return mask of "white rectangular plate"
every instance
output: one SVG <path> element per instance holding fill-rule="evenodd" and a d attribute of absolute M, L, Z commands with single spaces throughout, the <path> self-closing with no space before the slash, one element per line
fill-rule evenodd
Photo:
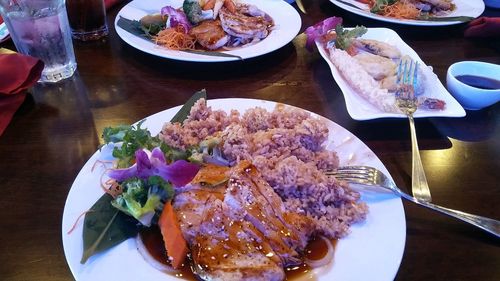
<path fill-rule="evenodd" d="M 431 70 L 421 59 L 416 52 L 403 41 L 395 31 L 385 28 L 368 28 L 367 32 L 362 38 L 378 40 L 392 45 L 398 48 L 403 55 L 407 55 L 420 64 L 426 78 L 425 92 L 423 96 L 444 100 L 446 105 L 444 110 L 432 110 L 418 109 L 414 114 L 414 118 L 431 117 L 462 117 L 466 115 L 465 111 L 462 107 L 452 96 L 443 85 L 435 74 Z M 319 51 L 330 67 L 333 76 L 336 82 L 339 86 L 344 96 L 348 112 L 351 117 L 356 120 L 365 120 L 390 117 L 395 118 L 406 118 L 406 114 L 398 113 L 385 112 L 377 108 L 356 93 L 350 86 L 331 61 L 327 50 L 320 43 L 316 42 Z"/>

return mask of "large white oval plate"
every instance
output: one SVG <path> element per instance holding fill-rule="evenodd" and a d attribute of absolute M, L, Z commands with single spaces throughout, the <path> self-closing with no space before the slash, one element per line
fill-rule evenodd
<path fill-rule="evenodd" d="M 334 260 L 332 264 L 316 270 L 316 275 L 320 281 L 338 280 L 379 281 L 393 280 L 401 262 L 405 244 L 406 230 L 404 210 L 400 198 L 388 193 L 362 191 L 362 199 L 369 205 L 369 213 L 365 222 L 351 226 L 352 233 L 337 243 Z M 81 220 L 73 233 L 67 234 L 79 215 L 88 210 L 103 193 L 99 185 L 100 175 L 104 172 L 103 168 L 90 171 L 97 159 L 109 159 L 110 151 L 106 147 L 101 151 L 97 151 L 87 162 L 79 173 L 72 186 L 68 195 L 63 215 L 62 226 L 63 246 L 67 261 L 74 276 L 77 281 L 107 281 L 111 280 L 130 281 L 144 280 L 153 281 L 180 281 L 175 277 L 162 273 L 147 264 L 137 250 L 135 239 L 130 239 L 109 250 L 90 258 L 85 265 L 79 264 L 83 249 L 82 236 L 82 224 Z M 335 123 L 318 115 L 312 114 L 318 118 L 324 119 L 330 130 L 327 148 L 337 151 L 342 165 L 369 165 L 377 168 L 388 174 L 387 170 L 374 153 L 362 142 L 347 130 Z M 207 101 L 212 108 L 225 110 L 236 109 L 241 112 L 256 106 L 271 110 L 276 106 L 275 102 L 250 99 L 218 99 Z M 144 124 L 154 135 L 160 132 L 162 125 L 173 117 L 180 106 L 157 113 L 147 118 Z"/>
<path fill-rule="evenodd" d="M 459 21 L 437 21 L 415 20 L 398 19 L 371 13 L 367 5 L 355 0 L 344 0 L 340 1 L 334 0 L 329 0 L 335 5 L 345 10 L 358 15 L 369 18 L 382 21 L 399 24 L 421 26 L 443 26 L 463 23 Z M 484 2 L 481 0 L 453 0 L 457 8 L 445 17 L 466 16 L 476 18 L 482 14 L 485 8 Z"/>
<path fill-rule="evenodd" d="M 182 6 L 183 0 L 134 0 L 123 7 L 119 12 L 115 19 L 115 28 L 119 36 L 128 44 L 140 50 L 153 55 L 165 58 L 184 61 L 203 62 L 221 62 L 239 60 L 237 57 L 229 57 L 213 56 L 170 50 L 155 44 L 151 41 L 142 38 L 132 34 L 117 25 L 118 19 L 121 17 L 132 20 L 138 20 L 148 14 L 158 13 L 162 7 L 169 5 L 177 9 Z M 276 50 L 289 43 L 299 33 L 301 26 L 301 19 L 298 13 L 293 7 L 283 0 L 242 0 L 241 2 L 255 5 L 273 18 L 275 27 L 265 39 L 253 45 L 229 51 L 223 51 L 225 53 L 241 57 L 242 59 L 246 59 L 266 54 Z"/>

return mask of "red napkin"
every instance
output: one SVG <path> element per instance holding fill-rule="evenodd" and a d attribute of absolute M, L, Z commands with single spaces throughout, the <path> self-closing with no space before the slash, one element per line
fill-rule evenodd
<path fill-rule="evenodd" d="M 475 19 L 468 24 L 464 32 L 464 36 L 468 38 L 494 38 L 492 37 L 500 38 L 500 17 L 482 17 Z"/>
<path fill-rule="evenodd" d="M 42 61 L 33 57 L 15 53 L 13 54 L 0 54 L 0 135 L 2 135 L 14 114 L 23 102 L 26 96 L 25 90 L 35 84 L 39 79 L 44 66 Z"/>
<path fill-rule="evenodd" d="M 106 9 L 110 9 L 112 7 L 116 4 L 123 1 L 124 0 L 104 0 L 105 5 Z"/>

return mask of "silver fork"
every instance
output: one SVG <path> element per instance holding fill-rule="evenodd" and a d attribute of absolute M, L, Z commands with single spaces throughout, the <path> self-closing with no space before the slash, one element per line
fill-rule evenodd
<path fill-rule="evenodd" d="M 417 199 L 400 190 L 393 181 L 380 171 L 372 167 L 364 166 L 347 166 L 345 167 L 339 167 L 338 169 L 326 172 L 327 175 L 331 175 L 340 180 L 343 180 L 351 183 L 369 186 L 378 186 L 390 190 L 401 197 L 409 201 L 455 218 L 471 224 L 500 238 L 500 221 L 447 208 Z"/>
<path fill-rule="evenodd" d="M 401 111 L 407 115 L 409 122 L 411 135 L 412 151 L 412 192 L 414 196 L 420 200 L 431 202 L 432 199 L 420 156 L 419 151 L 415 127 L 413 113 L 417 110 L 418 104 L 417 98 L 415 96 L 415 91 L 418 75 L 418 62 L 413 63 L 413 60 L 406 60 L 402 59 L 399 64 L 397 71 L 397 77 L 398 89 L 396 92 L 396 104 Z"/>

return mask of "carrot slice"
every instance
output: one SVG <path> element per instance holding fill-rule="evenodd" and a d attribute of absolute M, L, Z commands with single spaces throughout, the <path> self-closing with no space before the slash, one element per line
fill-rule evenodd
<path fill-rule="evenodd" d="M 189 250 L 186 242 L 181 231 L 176 215 L 169 200 L 165 205 L 163 209 L 158 222 L 168 256 L 174 269 L 180 268 L 183 264 Z"/>
<path fill-rule="evenodd" d="M 199 183 L 203 183 L 215 186 L 224 182 L 228 180 L 229 178 L 228 172 L 231 171 L 229 167 L 222 166 L 211 164 L 207 164 L 201 168 L 191 182 L 191 183 L 195 184 Z"/>
<path fill-rule="evenodd" d="M 206 1 L 202 8 L 204 10 L 209 10 L 214 8 L 216 0 L 209 0 L 207 1 Z"/>

